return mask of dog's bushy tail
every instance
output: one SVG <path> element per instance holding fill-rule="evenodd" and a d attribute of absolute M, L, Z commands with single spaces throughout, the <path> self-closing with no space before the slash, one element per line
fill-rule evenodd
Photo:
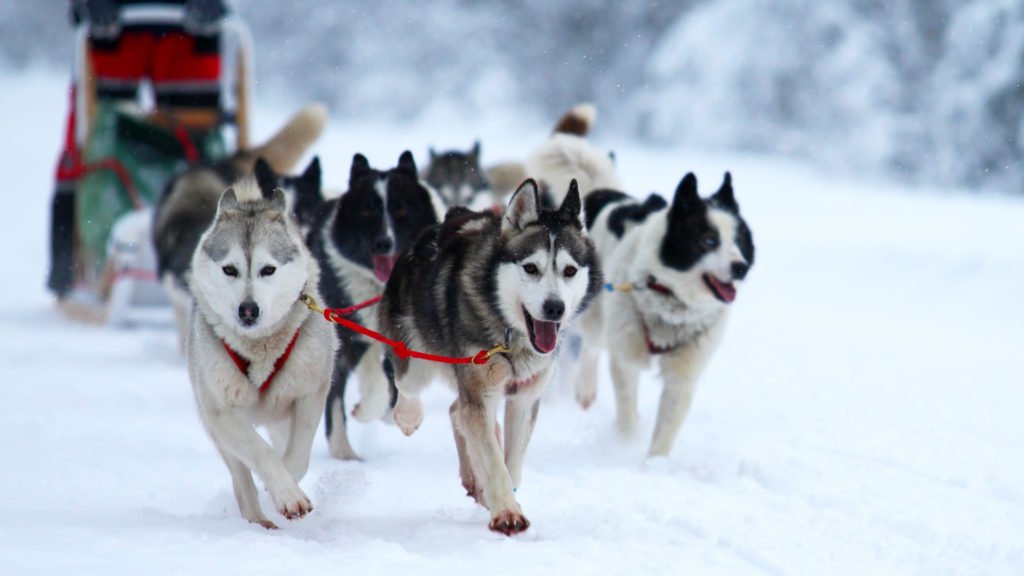
<path fill-rule="evenodd" d="M 580 103 L 568 110 L 558 121 L 553 129 L 553 133 L 572 134 L 578 136 L 586 136 L 596 120 L 597 114 L 597 109 L 592 103 Z"/>
<path fill-rule="evenodd" d="M 282 174 L 292 173 L 295 165 L 305 153 L 310 146 L 318 139 L 324 128 L 328 118 L 326 107 L 321 104 L 312 104 L 303 108 L 291 117 L 286 124 L 265 142 L 249 151 L 252 158 L 263 157 L 277 173 Z"/>
<path fill-rule="evenodd" d="M 611 154 L 596 149 L 585 138 L 596 119 L 597 111 L 593 104 L 583 103 L 573 107 L 559 119 L 552 134 L 530 154 L 525 164 L 527 176 L 537 179 L 558 207 L 566 194 L 571 180 L 577 179 L 580 194 L 584 196 L 593 190 L 602 189 L 622 190 Z"/>

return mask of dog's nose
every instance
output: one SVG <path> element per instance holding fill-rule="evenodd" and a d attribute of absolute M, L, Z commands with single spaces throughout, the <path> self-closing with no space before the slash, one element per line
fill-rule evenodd
<path fill-rule="evenodd" d="M 238 312 L 239 318 L 245 326 L 249 326 L 254 325 L 259 316 L 259 306 L 254 302 L 243 302 L 239 307 Z"/>
<path fill-rule="evenodd" d="M 376 254 L 390 253 L 394 245 L 393 239 L 389 236 L 381 236 L 376 239 L 373 244 L 373 252 Z"/>
<path fill-rule="evenodd" d="M 743 262 L 733 262 L 731 266 L 731 270 L 732 274 L 734 280 L 743 280 L 747 274 L 749 270 L 749 265 Z"/>
<path fill-rule="evenodd" d="M 543 306 L 544 320 L 549 321 L 560 321 L 565 311 L 565 304 L 561 300 L 549 299 L 544 302 Z"/>

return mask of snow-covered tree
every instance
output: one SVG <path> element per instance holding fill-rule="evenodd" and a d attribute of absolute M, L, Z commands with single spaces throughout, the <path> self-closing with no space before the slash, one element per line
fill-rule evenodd
<path fill-rule="evenodd" d="M 233 0 L 237 12 L 251 24 L 257 52 L 257 78 L 261 94 L 281 94 L 298 101 L 316 99 L 329 103 L 336 115 L 402 120 L 447 109 L 471 120 L 496 111 L 554 116 L 580 100 L 594 101 L 602 111 L 601 130 L 658 141 L 795 154 L 839 168 L 869 169 L 936 182 L 1024 190 L 1024 87 L 1024 4 L 1015 0 L 713 0 L 610 4 L 602 0 L 500 0 L 484 3 L 451 0 L 415 4 L 399 0 L 311 0 L 297 4 L 265 0 Z M 72 40 L 65 1 L 0 2 L 0 67 L 19 68 L 45 62 L 69 69 Z"/>

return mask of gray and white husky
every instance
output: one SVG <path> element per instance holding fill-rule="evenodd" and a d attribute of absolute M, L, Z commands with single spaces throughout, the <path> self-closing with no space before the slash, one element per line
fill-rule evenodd
<path fill-rule="evenodd" d="M 667 455 L 691 403 L 695 384 L 721 339 L 737 288 L 755 261 L 753 239 L 736 202 L 730 176 L 727 172 L 719 190 L 707 200 L 698 195 L 696 177 L 688 173 L 678 185 L 671 205 L 655 194 L 642 202 L 616 190 L 595 190 L 585 198 L 586 218 L 605 267 L 607 281 L 618 289 L 601 297 L 580 321 L 584 342 L 576 384 L 576 397 L 585 408 L 595 401 L 598 357 L 601 348 L 608 348 L 617 403 L 617 422 L 623 433 L 633 430 L 637 417 L 637 388 L 640 372 L 654 361 L 659 364 L 664 385 L 649 455 Z"/>
<path fill-rule="evenodd" d="M 398 396 L 393 415 L 395 422 L 406 435 L 412 434 L 423 420 L 420 394 L 436 375 L 455 383 L 459 396 L 450 409 L 463 485 L 468 493 L 491 512 L 490 529 L 507 534 L 522 532 L 529 524 L 513 494 L 521 478 L 523 459 L 539 410 L 539 398 L 550 377 L 563 330 L 586 307 L 598 292 L 603 279 L 593 243 L 584 228 L 579 192 L 574 181 L 559 210 L 542 209 L 536 183 L 529 179 L 517 189 L 503 215 L 457 208 L 450 210 L 442 224 L 429 229 L 400 259 L 386 288 L 379 310 L 379 323 L 385 334 L 415 350 L 456 357 L 468 357 L 507 341 L 508 351 L 495 355 L 486 364 L 449 365 L 389 355 Z M 505 402 L 504 453 L 498 435 L 497 411 L 503 397 Z"/>
<path fill-rule="evenodd" d="M 152 238 L 157 260 L 157 273 L 174 308 L 179 335 L 179 343 L 183 348 L 192 301 L 187 289 L 190 263 L 200 237 L 214 219 L 218 200 L 225 189 L 241 177 L 251 174 L 261 158 L 273 171 L 288 172 L 320 135 L 327 121 L 327 111 L 321 104 L 306 106 L 291 117 L 281 129 L 261 145 L 240 150 L 212 164 L 198 164 L 190 166 L 174 176 L 166 185 L 156 206 L 153 217 Z M 316 162 L 316 183 L 319 187 L 319 163 Z"/>
<path fill-rule="evenodd" d="M 279 513 L 289 519 L 300 518 L 312 510 L 311 501 L 297 483 L 307 472 L 311 447 L 330 383 L 337 340 L 332 327 L 298 300 L 302 292 L 318 298 L 319 267 L 304 244 L 296 224 L 287 213 L 286 199 L 280 188 L 273 191 L 269 199 L 263 196 L 254 179 L 242 179 L 222 194 L 212 224 L 199 240 L 190 268 L 189 289 L 195 301 L 186 345 L 189 373 L 201 419 L 231 473 L 234 492 L 242 517 L 267 528 L 276 527 L 262 512 L 251 472 L 258 474 Z M 256 432 L 255 425 L 266 425 L 270 433 L 273 447 Z"/>
<path fill-rule="evenodd" d="M 432 148 L 429 149 L 429 163 L 422 173 L 422 179 L 436 190 L 447 207 L 464 206 L 477 211 L 494 208 L 494 198 L 484 170 L 480 163 L 480 144 L 477 140 L 469 151 L 450 150 L 439 153 Z"/>

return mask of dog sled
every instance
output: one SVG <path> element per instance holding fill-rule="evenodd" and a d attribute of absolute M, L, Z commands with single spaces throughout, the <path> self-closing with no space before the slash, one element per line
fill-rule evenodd
<path fill-rule="evenodd" d="M 249 111 L 252 82 L 252 40 L 246 25 L 235 17 L 228 17 L 221 23 L 221 51 L 220 106 L 215 110 L 172 110 L 98 98 L 90 67 L 88 35 L 84 25 L 76 32 L 75 82 L 71 91 L 71 114 L 57 171 L 57 186 L 51 210 L 51 267 L 47 286 L 57 297 L 59 309 L 74 320 L 115 325 L 131 324 L 159 312 L 169 304 L 157 277 L 151 231 L 153 210 L 169 180 L 188 165 L 215 161 L 249 144 Z"/>

